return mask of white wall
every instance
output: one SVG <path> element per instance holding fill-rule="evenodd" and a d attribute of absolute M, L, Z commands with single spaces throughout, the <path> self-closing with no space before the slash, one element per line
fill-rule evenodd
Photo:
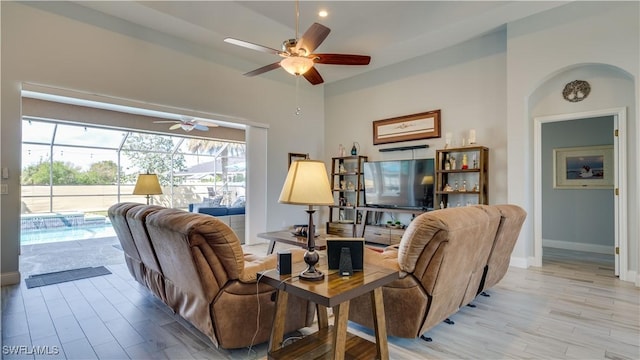
<path fill-rule="evenodd" d="M 266 149 L 259 149 L 267 158 L 266 174 L 252 174 L 249 181 L 266 183 L 266 209 L 249 209 L 257 212 L 249 217 L 266 216 L 265 230 L 279 229 L 283 225 L 306 220 L 302 208 L 277 204 L 277 198 L 286 174 L 288 152 L 310 153 L 312 157 L 319 158 L 324 152 L 324 110 L 322 86 L 313 86 L 300 82 L 300 99 L 303 110 L 303 116 L 295 116 L 295 79 L 287 75 L 281 76 L 245 78 L 238 68 L 253 69 L 256 65 L 234 61 L 234 68 L 219 64 L 230 62 L 224 57 L 198 45 L 166 36 L 70 3 L 59 2 L 34 4 L 2 1 L 1 5 L 2 107 L 0 132 L 1 148 L 1 167 L 9 167 L 10 178 L 1 182 L 9 185 L 9 194 L 1 196 L 1 231 L 2 260 L 1 269 L 3 282 L 16 281 L 18 272 L 20 194 L 19 190 L 21 125 L 20 90 L 24 82 L 129 100 L 142 104 L 157 104 L 211 114 L 219 114 L 224 118 L 240 118 L 250 122 L 265 124 L 268 128 Z"/>
<path fill-rule="evenodd" d="M 612 97 L 615 93 L 607 92 L 611 85 L 594 88 L 605 90 L 598 96 L 594 94 L 598 101 L 583 101 L 577 104 L 556 100 L 540 109 L 543 113 L 534 112 L 530 105 L 530 101 L 555 94 L 561 95 L 562 88 L 532 97 L 537 88 L 558 74 L 582 64 L 605 64 L 620 69 L 633 79 L 635 94 L 628 94 L 635 100 L 638 96 L 640 68 L 639 47 L 639 17 L 638 2 L 573 2 L 565 6 L 508 24 L 507 39 L 507 109 L 508 124 L 507 133 L 509 141 L 508 178 L 521 180 L 508 183 L 508 201 L 523 206 L 531 217 L 533 213 L 533 116 L 560 114 L 625 106 L 628 110 L 628 176 L 629 194 L 628 219 L 638 219 L 638 148 L 637 102 Z M 528 218 L 513 254 L 523 266 L 529 264 L 534 254 L 533 219 Z M 629 269 L 638 272 L 638 224 L 630 224 L 628 232 L 630 254 Z"/>
<path fill-rule="evenodd" d="M 361 153 L 373 159 L 420 157 L 433 156 L 435 149 L 444 145 L 444 138 L 402 144 L 428 143 L 431 148 L 413 153 L 379 153 L 377 148 L 394 146 L 372 146 L 372 121 L 442 108 L 442 133 L 453 132 L 459 142 L 463 132 L 474 127 L 478 134 L 478 143 L 490 147 L 490 203 L 508 202 L 522 206 L 529 214 L 512 257 L 512 265 L 526 267 L 532 264 L 534 244 L 533 231 L 533 117 L 541 114 L 530 109 L 531 102 L 543 104 L 538 110 L 559 113 L 617 107 L 622 103 L 628 108 L 628 147 L 629 219 L 638 219 L 638 151 L 637 101 L 628 101 L 638 97 L 639 53 L 639 14 L 637 2 L 573 2 L 564 6 L 508 24 L 505 33 L 490 34 L 457 46 L 326 86 L 325 96 L 326 112 L 326 160 L 335 155 L 339 144 L 361 143 Z M 564 100 L 546 102 L 541 99 L 560 96 L 562 88 L 532 95 L 537 88 L 556 75 L 581 64 L 604 64 L 625 74 L 627 79 L 600 78 L 600 74 L 589 72 L 602 94 L 591 94 L 597 101 L 582 102 L 572 107 Z M 628 231 L 631 271 L 637 271 L 640 254 L 638 247 L 638 225 L 630 224 Z M 620 99 L 618 90 L 610 92 L 612 86 L 621 81 L 632 84 L 633 90 Z"/>
<path fill-rule="evenodd" d="M 505 116 L 506 80 L 505 33 L 500 31 L 427 56 L 420 57 L 350 79 L 327 85 L 325 90 L 326 118 L 326 148 L 325 158 L 328 162 L 331 156 L 336 156 L 340 144 L 348 145 L 349 150 L 353 141 L 359 142 L 362 155 L 369 156 L 369 160 L 404 159 L 434 157 L 436 149 L 444 148 L 444 136 L 446 132 L 452 132 L 457 143 L 461 146 L 462 136 L 468 136 L 468 129 L 476 129 L 478 145 L 490 147 L 489 203 L 503 203 L 507 201 L 506 154 L 506 120 Z M 441 109 L 441 138 L 374 146 L 372 121 L 428 111 Z M 427 143 L 430 148 L 412 151 L 390 152 L 381 153 L 378 149 Z"/>

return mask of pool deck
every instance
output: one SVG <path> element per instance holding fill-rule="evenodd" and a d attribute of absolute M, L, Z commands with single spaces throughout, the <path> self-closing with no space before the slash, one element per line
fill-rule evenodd
<path fill-rule="evenodd" d="M 22 245 L 19 263 L 21 276 L 25 278 L 30 275 L 46 273 L 93 266 L 124 264 L 124 253 L 118 248 L 120 245 L 117 237 L 102 238 L 48 243 L 29 245 Z"/>
<path fill-rule="evenodd" d="M 85 267 L 116 265 L 125 263 L 124 255 L 117 237 L 102 238 L 38 244 L 21 246 L 21 252 L 19 260 L 20 273 L 23 279 L 31 275 L 41 274 Z M 244 251 L 260 255 L 266 254 L 267 242 L 262 242 L 252 245 L 243 245 Z"/>

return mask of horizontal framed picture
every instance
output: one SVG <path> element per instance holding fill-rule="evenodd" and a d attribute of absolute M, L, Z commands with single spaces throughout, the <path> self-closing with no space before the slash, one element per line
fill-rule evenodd
<path fill-rule="evenodd" d="M 606 189 L 613 188 L 614 180 L 613 145 L 604 145 L 602 146 L 594 146 L 563 148 L 558 148 L 553 150 L 554 164 L 554 189 Z"/>
<path fill-rule="evenodd" d="M 381 144 L 441 137 L 440 131 L 441 127 L 440 110 L 435 110 L 427 112 L 387 119 L 379 120 L 373 122 L 373 145 Z"/>

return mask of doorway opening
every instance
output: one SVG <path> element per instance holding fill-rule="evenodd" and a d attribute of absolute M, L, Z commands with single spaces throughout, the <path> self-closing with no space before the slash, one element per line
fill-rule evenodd
<path fill-rule="evenodd" d="M 626 210 L 626 198 L 617 195 L 626 190 L 625 152 L 626 146 L 624 137 L 615 134 L 625 134 L 626 116 L 626 108 L 618 108 L 579 113 L 555 115 L 535 118 L 534 123 L 534 263 L 538 266 L 543 266 L 543 255 L 545 251 L 554 254 L 551 258 L 560 259 L 570 256 L 572 252 L 580 252 L 580 256 L 586 259 L 593 254 L 598 254 L 606 269 L 607 258 L 613 260 L 613 274 L 623 279 L 627 271 Z M 563 176 L 568 174 L 560 174 L 552 155 L 554 149 L 565 147 L 593 145 L 602 145 L 607 143 L 612 145 L 613 155 L 608 169 L 612 184 L 605 188 L 562 188 L 553 186 L 555 176 Z M 547 249 L 561 249 L 551 251 Z"/>

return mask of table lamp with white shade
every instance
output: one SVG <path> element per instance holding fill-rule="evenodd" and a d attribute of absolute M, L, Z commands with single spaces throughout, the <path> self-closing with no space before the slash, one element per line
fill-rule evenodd
<path fill-rule="evenodd" d="M 147 205 L 149 205 L 151 195 L 158 195 L 162 194 L 162 190 L 160 186 L 158 178 L 156 174 L 146 173 L 144 174 L 139 174 L 133 191 L 133 195 L 145 195 L 147 200 Z"/>
<path fill-rule="evenodd" d="M 300 160 L 293 162 L 289 170 L 279 198 L 279 203 L 308 206 L 307 212 L 309 215 L 309 220 L 307 232 L 307 250 L 304 257 L 307 268 L 300 274 L 300 278 L 306 280 L 318 281 L 324 279 L 324 274 L 316 269 L 315 266 L 319 260 L 319 256 L 315 249 L 315 232 L 313 222 L 314 205 L 334 205 L 334 200 L 324 162 L 313 160 Z"/>

